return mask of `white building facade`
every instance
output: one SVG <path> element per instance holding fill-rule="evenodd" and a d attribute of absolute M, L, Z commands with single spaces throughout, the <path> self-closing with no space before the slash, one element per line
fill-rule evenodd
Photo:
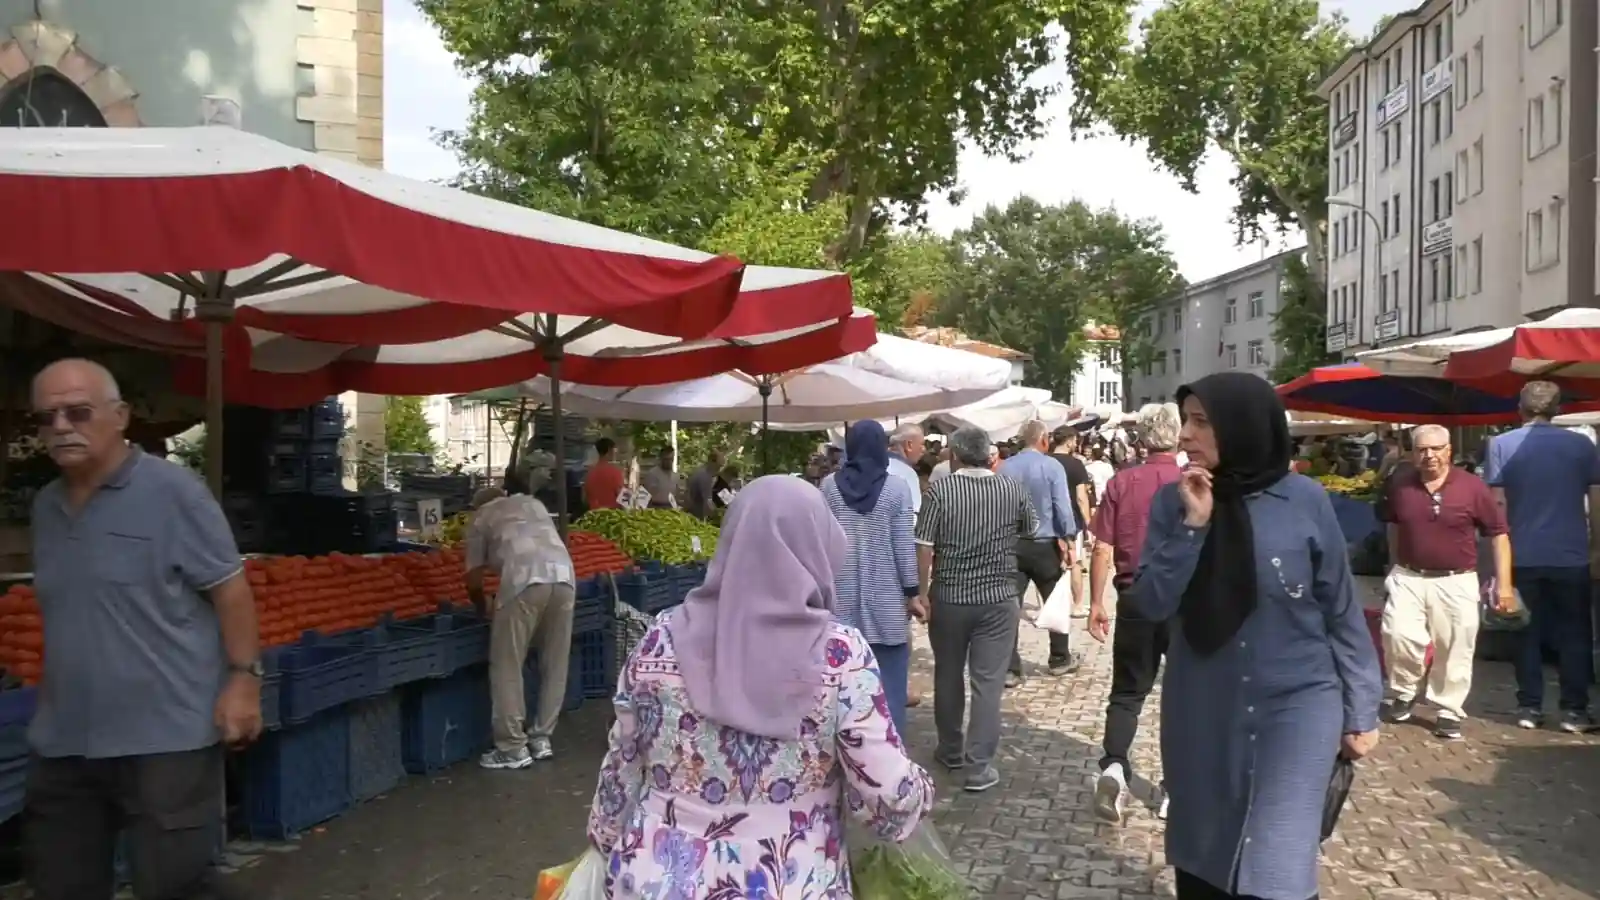
<path fill-rule="evenodd" d="M 1172 401 L 1179 386 L 1216 372 L 1232 370 L 1249 371 L 1266 378 L 1277 356 L 1272 336 L 1274 318 L 1286 289 L 1285 266 L 1290 259 L 1304 256 L 1302 248 L 1288 251 L 1192 285 L 1154 305 L 1139 324 L 1151 352 L 1145 364 L 1129 373 L 1126 407 L 1135 410 L 1147 403 Z"/>
<path fill-rule="evenodd" d="M 1391 342 L 1515 324 L 1568 305 L 1595 305 L 1596 147 L 1597 10 L 1592 0 L 1432 0 L 1395 17 L 1371 42 L 1351 52 L 1320 87 L 1329 104 L 1328 349 L 1347 353 Z"/>
<path fill-rule="evenodd" d="M 1115 327 L 1088 323 L 1083 330 L 1086 341 L 1078 369 L 1073 376 L 1070 387 L 1070 397 L 1064 398 L 1067 403 L 1087 409 L 1109 406 L 1124 409 L 1121 336 Z"/>

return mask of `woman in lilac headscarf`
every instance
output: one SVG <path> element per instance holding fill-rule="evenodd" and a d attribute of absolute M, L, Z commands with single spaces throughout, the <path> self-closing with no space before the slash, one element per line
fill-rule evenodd
<path fill-rule="evenodd" d="M 833 620 L 834 576 L 846 556 L 846 539 L 816 489 L 799 479 L 771 475 L 750 483 L 730 506 L 706 581 L 678 608 L 662 614 L 623 667 L 614 701 L 617 715 L 591 810 L 588 833 L 593 846 L 608 858 L 609 897 L 684 900 L 756 897 L 790 900 L 851 900 L 843 835 L 843 814 L 885 841 L 904 841 L 932 806 L 933 786 L 928 774 L 906 756 L 891 722 L 876 662 L 862 634 Z"/>

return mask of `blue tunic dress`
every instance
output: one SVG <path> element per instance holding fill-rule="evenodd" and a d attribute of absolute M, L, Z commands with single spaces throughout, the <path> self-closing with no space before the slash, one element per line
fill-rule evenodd
<path fill-rule="evenodd" d="M 1161 487 L 1152 505 L 1149 530 L 1131 599 L 1143 615 L 1156 620 L 1175 619 L 1161 701 L 1163 765 L 1170 803 L 1165 849 L 1171 865 L 1231 893 L 1273 900 L 1307 900 L 1317 893 L 1320 828 L 1326 790 L 1343 734 L 1376 730 L 1382 689 L 1378 659 L 1355 594 L 1343 536 L 1323 487 L 1307 477 L 1291 474 L 1270 489 L 1247 497 L 1255 541 L 1257 606 L 1233 641 L 1208 658 L 1193 653 L 1183 636 L 1178 606 L 1198 560 L 1207 529 L 1186 527 L 1176 484 Z"/>

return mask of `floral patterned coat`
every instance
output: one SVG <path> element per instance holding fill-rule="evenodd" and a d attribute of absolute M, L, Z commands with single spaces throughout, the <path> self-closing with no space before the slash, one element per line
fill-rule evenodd
<path fill-rule="evenodd" d="M 893 843 L 907 838 L 933 805 L 933 782 L 925 771 L 906 756 L 888 713 L 877 664 L 859 631 L 836 623 L 826 642 L 824 678 L 812 710 L 801 719 L 798 740 L 786 741 L 755 736 L 710 722 L 692 710 L 665 623 L 670 611 L 649 630 L 621 672 L 614 702 L 617 715 L 591 809 L 588 832 L 592 844 L 609 859 L 608 896 L 667 900 L 852 900 L 842 818 L 846 803 L 856 828 Z"/>

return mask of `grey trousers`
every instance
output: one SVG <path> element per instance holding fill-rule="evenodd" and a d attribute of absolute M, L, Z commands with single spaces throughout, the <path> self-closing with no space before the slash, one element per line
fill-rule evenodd
<path fill-rule="evenodd" d="M 934 658 L 934 701 L 938 759 L 950 762 L 960 761 L 978 771 L 991 763 L 996 756 L 1001 730 L 1001 704 L 1008 661 L 1016 640 L 1020 611 L 1018 604 L 1008 602 L 983 605 L 944 604 L 935 599 L 930 617 L 929 636 Z M 970 682 L 971 696 L 970 720 L 965 720 L 967 687 Z"/>
<path fill-rule="evenodd" d="M 564 584 L 534 584 L 496 611 L 492 624 L 489 660 L 489 673 L 494 743 L 498 751 L 513 752 L 527 745 L 529 737 L 549 738 L 564 704 L 575 609 L 575 588 Z M 540 686 L 535 719 L 525 731 L 527 707 L 524 692 L 523 666 L 530 647 L 539 652 Z"/>

